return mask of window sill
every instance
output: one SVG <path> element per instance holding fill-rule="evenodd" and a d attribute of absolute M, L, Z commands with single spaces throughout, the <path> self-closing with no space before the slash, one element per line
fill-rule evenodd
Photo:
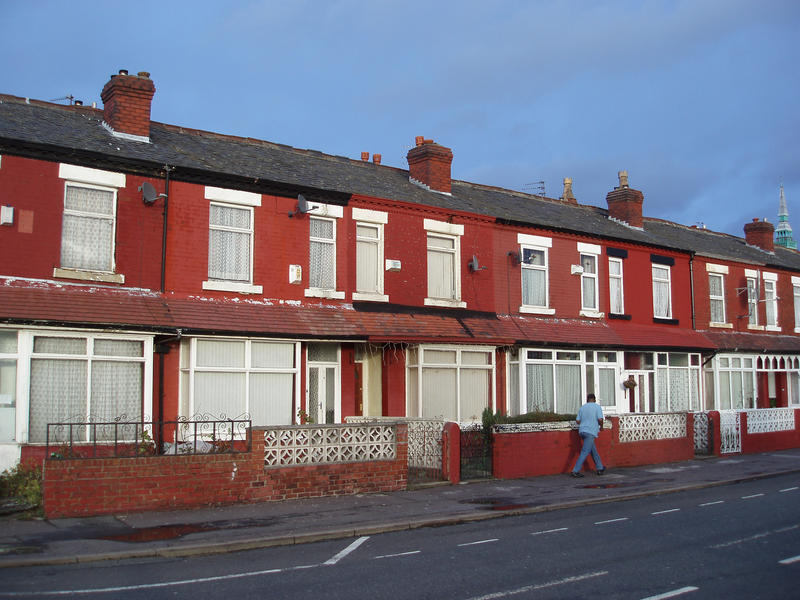
<path fill-rule="evenodd" d="M 230 281 L 219 281 L 213 280 L 211 281 L 204 281 L 202 284 L 202 289 L 214 291 L 223 291 L 247 294 L 262 294 L 263 290 L 262 286 L 258 286 L 247 283 L 234 282 Z"/>
<path fill-rule="evenodd" d="M 724 323 L 710 322 L 708 327 L 716 328 L 731 329 L 733 328 L 733 324 L 728 323 Z"/>
<path fill-rule="evenodd" d="M 766 326 L 765 329 L 766 331 L 773 332 L 781 332 L 782 330 L 783 329 L 779 326 Z"/>
<path fill-rule="evenodd" d="M 352 295 L 352 299 L 355 301 L 389 302 L 389 296 L 387 295 L 376 293 L 354 292 Z"/>
<path fill-rule="evenodd" d="M 678 319 L 670 318 L 654 317 L 653 320 L 654 323 L 661 324 L 677 325 L 679 324 L 679 320 Z"/>
<path fill-rule="evenodd" d="M 334 299 L 345 299 L 345 293 L 341 291 L 327 290 L 322 289 L 318 288 L 310 288 L 304 290 L 305 297 L 319 298 Z"/>
<path fill-rule="evenodd" d="M 432 306 L 454 308 L 466 308 L 467 305 L 466 302 L 456 300 L 438 299 L 430 298 L 424 298 L 424 306 Z"/>
<path fill-rule="evenodd" d="M 555 309 L 553 308 L 526 306 L 524 305 L 519 307 L 519 312 L 525 314 L 555 315 Z"/>
<path fill-rule="evenodd" d="M 53 277 L 73 279 L 123 284 L 125 280 L 124 275 L 112 273 L 62 268 L 54 268 Z"/>
<path fill-rule="evenodd" d="M 764 326 L 756 325 L 752 325 L 748 324 L 747 329 L 749 330 L 762 331 L 764 330 Z"/>
<path fill-rule="evenodd" d="M 586 310 L 581 310 L 579 313 L 580 316 L 588 318 L 596 319 L 600 319 L 604 317 L 604 313 L 596 311 Z"/>

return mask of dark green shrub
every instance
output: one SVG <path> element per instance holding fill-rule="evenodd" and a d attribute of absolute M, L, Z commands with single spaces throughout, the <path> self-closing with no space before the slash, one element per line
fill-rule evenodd
<path fill-rule="evenodd" d="M 12 469 L 4 471 L 0 476 L 0 498 L 7 499 L 12 498 L 35 507 L 40 505 L 42 501 L 42 472 L 40 467 L 27 467 L 20 464 Z"/>

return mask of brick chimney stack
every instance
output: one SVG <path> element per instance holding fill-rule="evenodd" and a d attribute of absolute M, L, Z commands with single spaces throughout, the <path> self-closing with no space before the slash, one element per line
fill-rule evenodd
<path fill-rule="evenodd" d="M 757 247 L 767 252 L 774 253 L 774 225 L 765 219 L 761 222 L 758 218 L 754 218 L 753 221 L 744 225 L 745 239 L 747 244 L 753 246 Z"/>
<path fill-rule="evenodd" d="M 416 146 L 409 151 L 407 155 L 409 166 L 409 178 L 428 187 L 433 190 L 446 193 L 451 193 L 451 166 L 453 155 L 450 149 L 435 143 L 431 140 L 427 140 L 422 136 L 416 136 Z"/>
<path fill-rule="evenodd" d="M 150 132 L 150 124 L 151 102 L 155 91 L 155 87 L 148 72 L 139 72 L 136 76 L 128 75 L 127 71 L 121 69 L 119 74 L 112 76 L 101 92 L 101 98 L 104 104 L 103 111 L 105 123 L 115 132 L 149 138 Z"/>
<path fill-rule="evenodd" d="M 629 187 L 627 170 L 618 172 L 619 182 L 619 186 L 607 194 L 607 199 L 609 213 L 609 217 L 627 224 L 633 227 L 643 228 L 643 216 L 642 212 L 643 198 L 642 192 Z"/>

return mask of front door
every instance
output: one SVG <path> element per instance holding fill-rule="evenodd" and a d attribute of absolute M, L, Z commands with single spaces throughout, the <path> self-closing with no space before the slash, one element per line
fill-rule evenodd
<path fill-rule="evenodd" d="M 314 423 L 327 424 L 340 422 L 341 418 L 339 395 L 339 345 L 331 343 L 315 343 L 308 345 L 307 378 L 307 398 L 308 414 Z"/>
<path fill-rule="evenodd" d="M 650 412 L 655 412 L 655 398 L 654 371 L 627 371 L 628 375 L 632 375 L 636 384 L 632 391 L 633 395 L 633 412 L 645 413 Z"/>

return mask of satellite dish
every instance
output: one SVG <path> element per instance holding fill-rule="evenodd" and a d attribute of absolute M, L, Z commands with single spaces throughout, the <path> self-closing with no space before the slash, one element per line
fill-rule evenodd
<path fill-rule="evenodd" d="M 162 198 L 166 198 L 166 194 L 158 194 L 155 189 L 150 183 L 145 181 L 138 189 L 142 192 L 143 200 L 144 204 L 149 206 L 153 204 L 157 199 Z"/>
<path fill-rule="evenodd" d="M 296 214 L 305 214 L 309 212 L 318 208 L 317 206 L 309 207 L 308 202 L 303 194 L 298 194 L 296 207 L 294 211 L 288 213 L 288 217 L 292 217 Z"/>

